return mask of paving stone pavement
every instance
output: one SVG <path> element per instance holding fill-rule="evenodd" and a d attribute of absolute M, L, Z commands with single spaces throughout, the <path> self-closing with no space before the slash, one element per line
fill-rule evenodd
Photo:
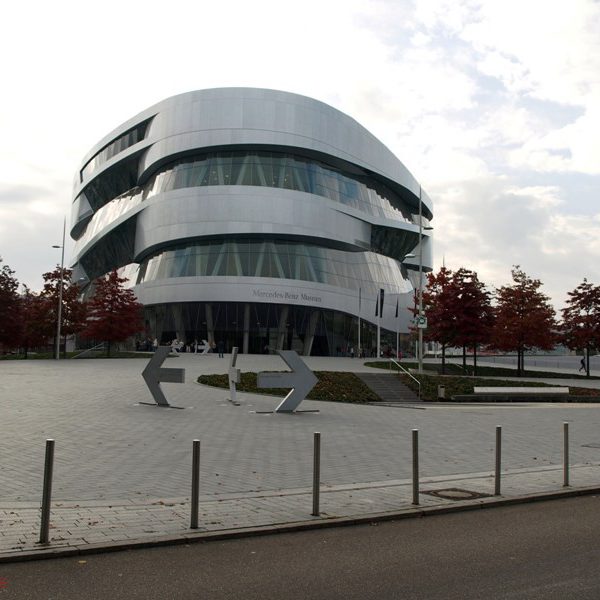
<path fill-rule="evenodd" d="M 57 503 L 52 507 L 49 544 L 39 545 L 40 510 L 38 506 L 0 506 L 0 560 L 18 559 L 19 554 L 39 551 L 97 547 L 159 539 L 166 537 L 192 538 L 199 532 L 231 531 L 336 519 L 341 517 L 358 518 L 389 513 L 414 512 L 432 508 L 481 505 L 492 498 L 512 499 L 569 489 L 578 491 L 594 485 L 600 492 L 600 465 L 571 466 L 571 487 L 563 488 L 563 468 L 523 469 L 502 473 L 502 497 L 494 496 L 494 477 L 489 473 L 475 473 L 465 476 L 424 478 L 420 483 L 420 506 L 412 505 L 412 482 L 408 480 L 373 482 L 361 485 L 322 486 L 320 494 L 320 516 L 312 516 L 312 489 L 303 489 L 245 494 L 225 494 L 217 500 L 206 496 L 199 498 L 199 529 L 190 529 L 190 497 L 173 498 L 142 504 L 133 501 L 114 505 L 107 505 L 97 502 L 79 503 Z M 455 501 L 429 495 L 425 492 L 458 489 L 489 496 L 481 499 Z"/>
<path fill-rule="evenodd" d="M 563 422 L 570 422 L 572 464 L 578 464 L 579 486 L 600 483 L 600 405 L 536 404 L 516 405 L 421 405 L 394 407 L 368 406 L 306 401 L 301 407 L 321 411 L 291 415 L 260 414 L 277 406 L 277 398 L 239 393 L 240 407 L 227 402 L 228 392 L 196 384 L 200 373 L 227 372 L 228 357 L 184 355 L 167 360 L 165 367 L 185 367 L 187 383 L 163 385 L 170 402 L 186 410 L 163 409 L 139 403 L 153 400 L 140 375 L 147 360 L 0 361 L 0 551 L 34 547 L 38 534 L 45 438 L 56 439 L 53 495 L 52 544 L 99 543 L 188 531 L 192 438 L 201 439 L 202 527 L 221 529 L 310 520 L 313 431 L 322 433 L 323 512 L 325 517 L 380 512 L 407 505 L 411 467 L 411 428 L 420 429 L 420 462 L 423 479 L 458 477 L 467 486 L 477 472 L 476 482 L 489 486 L 489 473 L 493 469 L 495 425 L 503 425 L 503 466 L 517 483 L 504 493 L 524 494 L 536 489 L 560 489 Z M 369 371 L 359 359 L 311 358 L 307 361 L 313 369 Z M 238 356 L 238 366 L 243 370 L 286 370 L 278 356 Z M 441 503 L 440 499 L 424 496 L 423 503 Z"/>

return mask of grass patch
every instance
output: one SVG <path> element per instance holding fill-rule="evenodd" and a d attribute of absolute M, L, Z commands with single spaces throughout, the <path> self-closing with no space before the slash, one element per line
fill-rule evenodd
<path fill-rule="evenodd" d="M 600 378 L 596 376 L 586 377 L 586 375 L 562 373 L 539 371 L 532 371 L 524 370 L 522 377 L 545 378 L 576 379 L 587 380 L 593 379 L 596 380 Z M 517 373 L 516 368 L 501 367 L 477 366 L 477 377 L 517 377 Z M 446 375 L 464 377 L 473 375 L 473 369 L 472 365 L 467 365 L 466 369 L 455 363 L 446 363 L 445 370 Z M 387 370 L 400 371 L 396 364 L 383 361 L 365 362 L 365 366 Z M 441 374 L 441 364 L 423 363 L 423 370 L 432 374 Z M 402 362 L 401 365 L 407 369 L 418 369 L 418 363 L 414 362 Z"/>
<path fill-rule="evenodd" d="M 376 402 L 382 400 L 353 373 L 341 372 L 315 371 L 314 375 L 318 378 L 318 382 L 308 395 L 306 399 L 339 402 L 358 403 Z M 256 384 L 258 374 L 251 372 L 241 373 L 240 382 L 236 387 L 237 391 L 242 392 L 256 393 L 284 397 L 291 389 L 263 388 L 258 388 Z M 224 374 L 200 375 L 197 381 L 202 384 L 222 388 L 229 388 L 228 375 Z"/>

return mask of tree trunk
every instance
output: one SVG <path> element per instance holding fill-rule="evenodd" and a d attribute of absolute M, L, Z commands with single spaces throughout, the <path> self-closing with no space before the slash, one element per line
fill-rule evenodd
<path fill-rule="evenodd" d="M 111 358 L 110 357 L 111 349 L 111 343 L 109 340 L 107 343 L 107 357 Z"/>
<path fill-rule="evenodd" d="M 590 377 L 590 351 L 589 344 L 586 349 L 586 377 Z"/>
<path fill-rule="evenodd" d="M 473 375 L 475 378 L 477 371 L 477 344 L 475 344 L 473 350 Z"/>
<path fill-rule="evenodd" d="M 522 351 L 520 347 L 517 350 L 517 376 L 520 377 L 522 376 Z"/>
<path fill-rule="evenodd" d="M 442 344 L 442 375 L 445 375 L 445 366 L 446 362 L 445 361 L 445 355 L 446 345 L 444 344 Z"/>
<path fill-rule="evenodd" d="M 466 345 L 463 345 L 463 370 L 466 374 Z"/>

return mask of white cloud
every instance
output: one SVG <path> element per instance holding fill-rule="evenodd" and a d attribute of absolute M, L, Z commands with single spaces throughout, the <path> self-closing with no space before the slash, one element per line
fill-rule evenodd
<path fill-rule="evenodd" d="M 196 3 L 174 0 L 167 6 L 154 0 L 144 3 L 110 0 L 101 4 L 39 1 L 9 4 L 4 9 L 0 51 L 7 59 L 3 64 L 4 93 L 0 100 L 0 252 L 23 280 L 34 283 L 57 262 L 49 247 L 60 239 L 63 214 L 70 212 L 71 180 L 85 152 L 115 126 L 147 106 L 173 94 L 206 87 L 242 85 L 283 89 L 321 99 L 352 115 L 391 148 L 422 183 L 434 201 L 437 263 L 445 253 L 449 266 L 471 266 L 488 282 L 499 286 L 510 278 L 510 266 L 517 263 L 546 282 L 557 302 L 585 276 L 600 282 L 599 206 L 578 196 L 577 177 L 587 175 L 590 188 L 600 183 L 600 35 L 600 3 L 589 0 L 562 2 L 502 0 L 310 0 L 294 4 L 271 0 Z M 556 174 L 570 176 L 556 183 Z"/>

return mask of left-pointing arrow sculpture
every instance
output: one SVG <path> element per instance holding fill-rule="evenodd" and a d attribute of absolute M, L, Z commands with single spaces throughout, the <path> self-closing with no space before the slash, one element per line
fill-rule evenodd
<path fill-rule="evenodd" d="M 161 366 L 171 351 L 171 346 L 159 346 L 156 350 L 153 356 L 142 373 L 142 375 L 156 402 L 160 406 L 168 407 L 170 406 L 160 386 L 160 382 L 181 383 L 185 383 L 185 369 L 177 368 L 161 368 Z"/>

